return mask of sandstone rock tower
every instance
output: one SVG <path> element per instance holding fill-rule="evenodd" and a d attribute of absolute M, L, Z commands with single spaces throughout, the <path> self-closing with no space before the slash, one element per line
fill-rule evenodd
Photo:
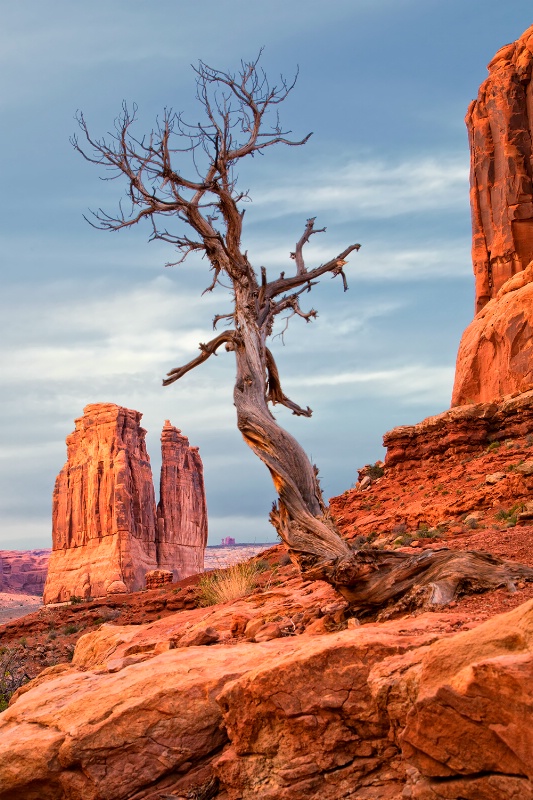
<path fill-rule="evenodd" d="M 205 548 L 207 541 L 207 513 L 203 477 L 203 465 L 197 448 L 190 446 L 187 438 L 167 420 L 164 425 L 161 437 L 162 461 L 160 487 L 160 499 L 157 509 L 157 554 L 159 567 L 173 572 L 175 578 L 180 579 L 197 573 L 203 570 Z"/>
<path fill-rule="evenodd" d="M 75 431 L 67 437 L 67 462 L 57 477 L 53 497 L 52 523 L 53 546 L 43 598 L 45 603 L 64 601 L 73 596 L 87 597 L 142 589 L 146 571 L 157 567 L 156 538 L 156 510 L 151 468 L 145 444 L 145 431 L 139 424 L 142 414 L 110 403 L 90 404 L 84 408 L 84 416 L 75 420 Z"/>
<path fill-rule="evenodd" d="M 533 218 L 533 25 L 517 41 L 502 48 L 488 65 L 489 76 L 480 88 L 478 98 L 470 104 L 466 118 L 471 150 L 471 198 L 473 237 L 472 255 L 476 285 L 476 316 L 464 333 L 459 350 L 452 405 L 500 400 L 503 396 L 533 389 L 533 264 Z"/>
<path fill-rule="evenodd" d="M 72 596 L 86 597 L 138 590 L 144 587 L 146 572 L 159 568 L 172 570 L 175 577 L 183 578 L 202 570 L 207 534 L 207 518 L 202 464 L 197 448 L 190 447 L 188 440 L 167 421 L 162 436 L 161 502 L 156 510 L 151 467 L 145 443 L 145 430 L 139 425 L 142 413 L 110 403 L 86 405 L 83 416 L 75 421 L 75 431 L 67 437 L 67 462 L 57 477 L 53 497 L 53 546 L 43 598 L 45 603 L 65 601 Z"/>

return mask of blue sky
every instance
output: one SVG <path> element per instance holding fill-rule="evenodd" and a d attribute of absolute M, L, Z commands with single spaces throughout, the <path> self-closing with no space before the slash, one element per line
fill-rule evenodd
<path fill-rule="evenodd" d="M 109 131 L 124 99 L 139 104 L 139 131 L 148 130 L 164 105 L 188 112 L 195 121 L 193 64 L 202 59 L 213 66 L 232 69 L 264 48 L 263 64 L 270 75 L 300 73 L 296 89 L 281 109 L 283 122 L 299 136 L 314 132 L 305 148 L 273 149 L 241 170 L 241 181 L 251 192 L 245 239 L 251 261 L 274 271 L 290 267 L 288 256 L 310 215 L 327 228 L 309 251 L 309 263 L 318 263 L 356 240 L 364 245 L 348 266 L 349 293 L 328 280 L 314 289 L 310 302 L 320 315 L 311 326 L 295 320 L 284 339 L 274 341 L 284 388 L 296 402 L 314 408 L 312 419 L 297 419 L 282 410 L 277 416 L 301 441 L 320 469 L 326 496 L 340 493 L 356 480 L 358 467 L 382 457 L 381 436 L 392 426 L 416 422 L 449 406 L 457 345 L 473 310 L 468 193 L 468 149 L 463 117 L 497 49 L 518 37 L 533 21 L 530 3 L 520 0 L 359 0 L 251 2 L 100 0 L 87 4 L 27 0 L 4 8 L 0 44 L 2 197 L 1 254 L 3 289 L 1 296 L 0 548 L 49 547 L 51 494 L 55 477 L 66 459 L 65 438 L 87 402 L 115 402 L 143 412 L 156 485 L 159 472 L 159 436 L 165 418 L 182 429 L 204 458 L 212 543 L 229 534 L 242 541 L 265 541 L 275 537 L 266 519 L 274 494 L 264 467 L 248 452 L 236 429 L 232 401 L 234 367 L 231 355 L 221 355 L 170 388 L 161 388 L 163 374 L 197 354 L 197 343 L 208 338 L 213 315 L 228 307 L 223 292 L 200 296 L 208 281 L 205 263 L 195 262 L 169 270 L 163 267 L 173 254 L 163 243 L 149 244 L 145 227 L 109 235 L 89 228 L 82 216 L 90 206 L 114 210 L 124 188 L 117 182 L 108 183 L 69 146 L 76 109 L 82 109 L 95 136 Z"/>

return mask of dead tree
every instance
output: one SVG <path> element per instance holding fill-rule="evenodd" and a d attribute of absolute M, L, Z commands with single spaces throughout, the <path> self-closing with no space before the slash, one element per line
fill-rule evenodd
<path fill-rule="evenodd" d="M 256 60 L 250 63 L 242 62 L 238 74 L 215 70 L 201 61 L 196 69 L 197 97 L 205 120 L 192 125 L 168 108 L 149 135 L 139 139 L 134 133 L 137 108 L 124 105 L 113 132 L 103 139 L 92 138 L 82 113 L 77 118 L 87 144 L 82 147 L 75 136 L 72 144 L 89 161 L 107 169 L 109 178 L 126 178 L 128 206 L 112 216 L 99 209 L 90 224 L 112 232 L 147 220 L 151 227 L 151 240 L 163 240 L 176 248 L 179 257 L 168 266 L 182 263 L 192 252 L 207 257 L 213 277 L 206 291 L 212 291 L 222 279 L 231 286 L 233 309 L 214 318 L 214 329 L 222 319 L 230 326 L 207 343 L 200 344 L 200 354 L 190 362 L 169 372 L 164 385 L 174 383 L 222 348 L 235 354 L 236 372 L 234 395 L 238 427 L 246 443 L 267 466 L 279 497 L 270 519 L 302 573 L 332 583 L 354 606 L 363 608 L 382 607 L 408 595 L 415 606 L 425 602 L 447 602 L 461 586 L 490 587 L 512 582 L 514 574 L 531 575 L 533 571 L 472 554 L 427 552 L 411 557 L 404 554 L 353 550 L 339 533 L 325 505 L 317 478 L 317 471 L 293 436 L 280 426 L 270 411 L 269 404 L 285 405 L 294 415 L 311 416 L 311 409 L 301 407 L 284 394 L 275 360 L 267 345 L 278 316 L 300 317 L 308 323 L 317 316 L 315 309 L 303 310 L 300 301 L 325 275 L 339 277 L 345 291 L 348 285 L 344 270 L 349 256 L 361 247 L 356 242 L 322 265 L 308 266 L 303 253 L 311 237 L 326 230 L 315 227 L 315 218 L 308 219 L 291 255 L 290 267 L 269 280 L 265 266 L 256 271 L 241 244 L 246 193 L 238 189 L 235 168 L 242 159 L 256 155 L 275 145 L 302 146 L 310 136 L 295 141 L 280 123 L 276 108 L 287 98 L 296 81 L 271 84 Z M 166 218 L 172 219 L 173 227 L 167 227 Z"/>

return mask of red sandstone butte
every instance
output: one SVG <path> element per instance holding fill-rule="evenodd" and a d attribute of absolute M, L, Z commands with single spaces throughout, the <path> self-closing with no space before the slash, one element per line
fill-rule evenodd
<path fill-rule="evenodd" d="M 111 403 L 86 405 L 83 416 L 75 421 L 75 431 L 67 437 L 67 462 L 57 477 L 53 497 L 53 546 L 43 598 L 45 603 L 64 601 L 73 596 L 86 597 L 143 589 L 145 572 L 157 568 L 156 535 L 156 510 L 151 468 L 145 444 L 145 431 L 139 424 L 142 414 Z"/>
<path fill-rule="evenodd" d="M 480 88 L 477 99 L 471 103 L 466 117 L 471 151 L 471 200 L 473 235 L 472 255 L 476 286 L 476 316 L 464 334 L 459 348 L 452 406 L 476 402 L 489 402 L 533 388 L 533 266 L 528 269 L 533 257 L 533 25 L 517 41 L 502 48 L 488 65 L 489 76 Z"/>
<path fill-rule="evenodd" d="M 157 510 L 157 549 L 158 565 L 160 569 L 171 571 L 175 578 L 179 580 L 202 571 L 204 567 L 204 555 L 208 531 L 202 462 L 197 447 L 191 447 L 187 438 L 167 420 L 161 435 L 162 461 L 160 487 L 160 499 Z"/>

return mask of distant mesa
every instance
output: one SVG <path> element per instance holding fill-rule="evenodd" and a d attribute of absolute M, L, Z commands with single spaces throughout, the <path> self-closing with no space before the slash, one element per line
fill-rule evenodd
<path fill-rule="evenodd" d="M 470 193 L 473 231 L 472 256 L 476 285 L 476 316 L 463 335 L 458 354 L 452 406 L 478 402 L 498 401 L 507 395 L 524 392 L 533 388 L 533 63 L 533 25 L 516 42 L 501 49 L 488 65 L 489 76 L 481 86 L 476 100 L 471 103 L 466 117 L 471 151 Z"/>
<path fill-rule="evenodd" d="M 37 596 L 42 595 L 45 582 L 51 549 L 35 549 L 26 551 L 10 550 L 3 550 L 0 555 L 0 591 L 33 595 Z"/>
<path fill-rule="evenodd" d="M 235 538 L 227 536 L 229 537 L 226 537 L 222 538 L 221 542 L 221 546 L 229 547 L 233 547 L 236 543 Z"/>
<path fill-rule="evenodd" d="M 145 443 L 145 430 L 139 425 L 142 413 L 110 403 L 86 405 L 82 418 L 76 419 L 74 432 L 67 437 L 67 462 L 57 477 L 53 496 L 52 529 L 53 546 L 43 598 L 45 603 L 62 602 L 73 596 L 85 598 L 144 589 L 146 572 L 160 569 L 169 571 L 178 579 L 202 571 L 207 534 L 207 517 L 202 464 L 197 448 L 190 447 L 187 439 L 167 421 L 162 434 L 161 498 L 156 509 L 151 467 Z"/>

